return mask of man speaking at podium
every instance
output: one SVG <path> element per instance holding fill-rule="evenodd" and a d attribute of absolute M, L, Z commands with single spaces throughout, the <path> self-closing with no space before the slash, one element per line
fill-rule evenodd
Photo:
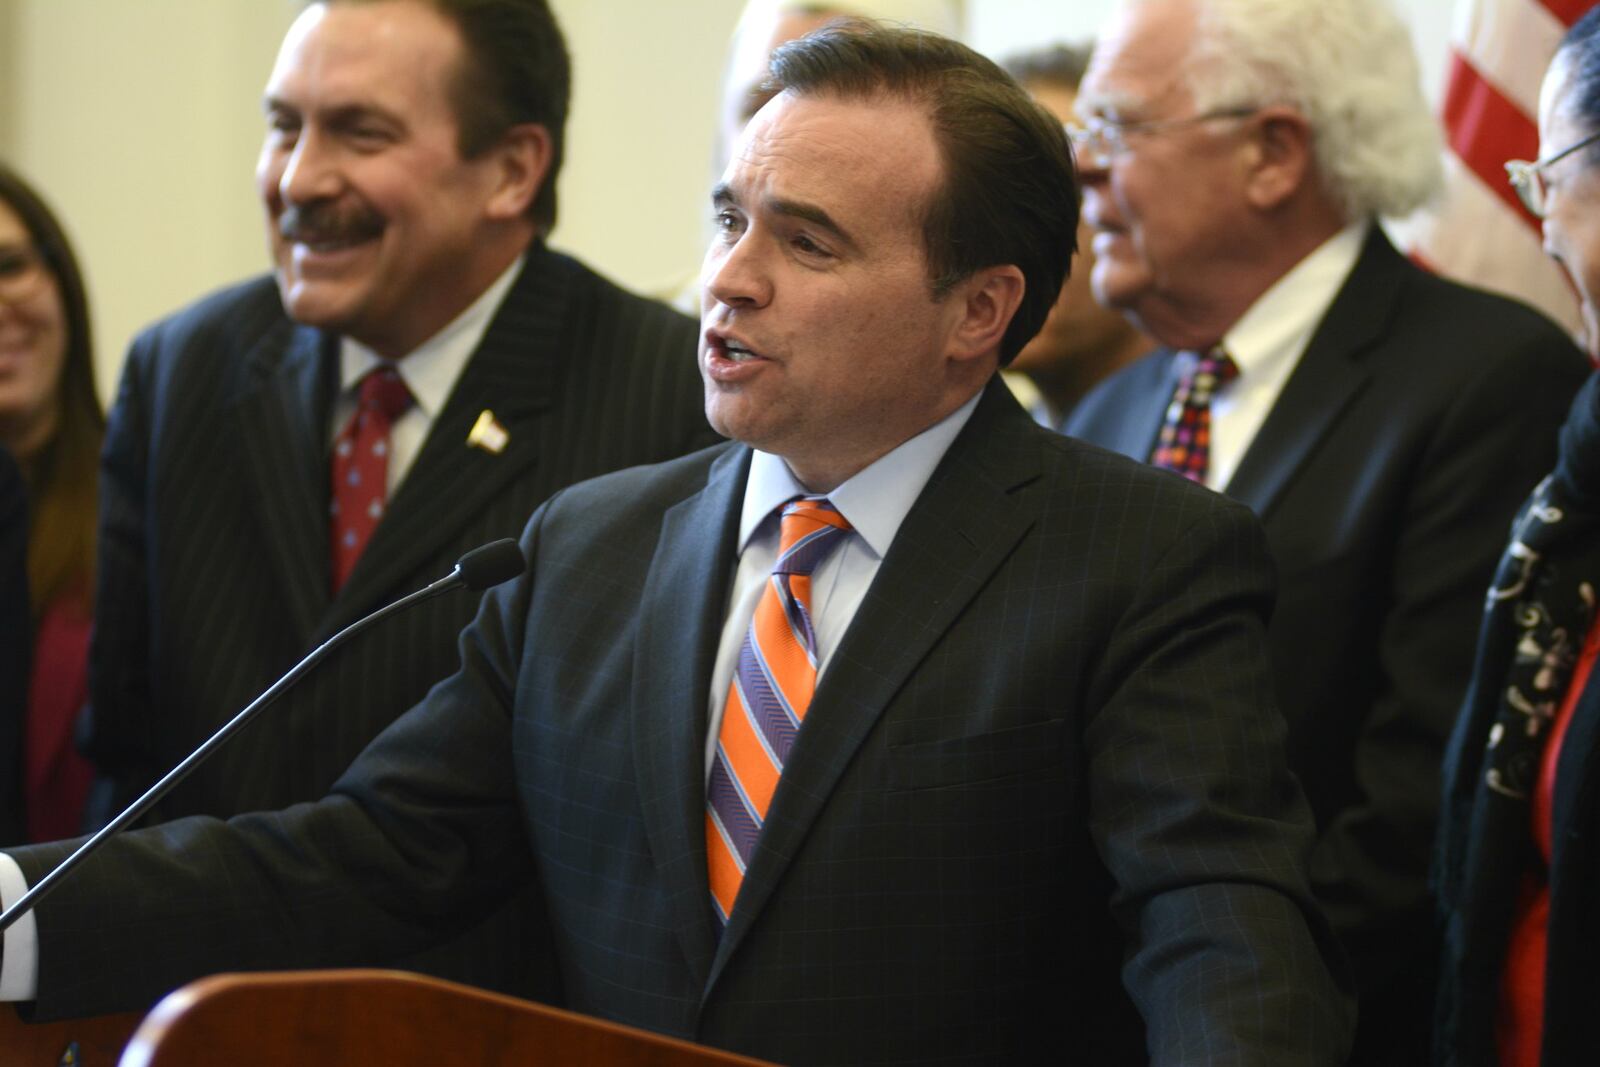
<path fill-rule="evenodd" d="M 1247 510 L 1197 486 L 1037 428 L 995 377 L 1043 321 L 1067 270 L 1079 203 L 1064 133 L 991 63 L 945 38 L 859 24 L 812 34 L 773 57 L 776 97 L 752 120 L 712 198 L 719 228 L 706 259 L 700 361 L 710 422 L 736 441 L 663 465 L 629 470 L 565 490 L 534 513 L 521 541 L 530 572 L 490 594 L 461 640 L 462 667 L 374 742 L 324 800 L 273 814 L 187 819 L 112 840 L 6 936 L 0 993 L 34 1001 L 37 1017 L 137 1008 L 186 980 L 213 971 L 363 963 L 446 936 L 523 886 L 536 886 L 561 974 L 563 1007 L 783 1062 L 1338 1063 L 1348 1043 L 1351 1009 L 1303 872 L 1312 827 L 1284 760 L 1262 642 L 1272 578 L 1260 529 Z M 65 845 L 11 852 L 30 884 L 66 855 Z"/>

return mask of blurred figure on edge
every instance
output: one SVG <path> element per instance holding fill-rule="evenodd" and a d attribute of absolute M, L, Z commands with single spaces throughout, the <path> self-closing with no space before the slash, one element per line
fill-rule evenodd
<path fill-rule="evenodd" d="M 38 193 L 16 172 L 0 164 L 0 444 L 19 465 L 28 491 L 27 567 L 33 640 L 31 682 L 21 736 L 20 763 L 8 759 L 4 767 L 20 767 L 19 789 L 8 784 L 0 809 L 0 839 L 46 841 L 78 832 L 92 771 L 73 744 L 74 725 L 87 697 L 87 654 L 92 618 L 97 468 L 105 422 L 94 391 L 91 331 L 83 279 L 63 228 Z"/>
<path fill-rule="evenodd" d="M 1594 902 L 1600 898 L 1600 855 L 1591 843 L 1600 825 L 1592 790 L 1600 775 L 1600 677 L 1592 673 L 1600 648 L 1595 595 L 1600 583 L 1600 380 L 1591 374 L 1562 428 L 1556 469 L 1532 494 L 1518 517 L 1488 598 L 1473 679 L 1448 752 L 1437 877 L 1445 940 L 1435 1044 L 1436 1061 L 1452 1065 L 1491 1063 L 1514 1065 L 1600 1063 L 1600 1033 L 1590 1016 L 1600 997 L 1600 928 L 1594 923 Z M 1600 9 L 1592 9 L 1567 32 L 1544 79 L 1539 102 L 1539 161 L 1508 163 L 1512 183 L 1531 214 L 1543 219 L 1545 249 L 1566 269 L 1580 296 L 1590 356 L 1600 355 L 1596 308 L 1600 293 Z"/>

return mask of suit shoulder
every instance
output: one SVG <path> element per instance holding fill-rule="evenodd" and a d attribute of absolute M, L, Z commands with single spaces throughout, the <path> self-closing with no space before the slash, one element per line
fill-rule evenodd
<path fill-rule="evenodd" d="M 1222 494 L 1167 470 L 1161 469 L 1082 439 L 1040 429 L 1043 450 L 1050 458 L 1046 465 L 1046 481 L 1055 489 L 1079 497 L 1086 489 L 1098 495 L 1134 502 L 1158 510 L 1186 516 L 1209 512 L 1219 515 L 1230 514 L 1247 522 L 1254 522 L 1254 513 L 1247 507 Z M 1081 508 L 1068 497 L 1068 506 Z"/>
<path fill-rule="evenodd" d="M 261 275 L 216 291 L 159 320 L 140 332 L 133 345 L 134 352 L 146 351 L 179 353 L 200 348 L 212 353 L 251 343 L 269 330 L 289 326 L 274 280 L 270 275 Z"/>
<path fill-rule="evenodd" d="M 725 441 L 667 461 L 626 468 L 577 483 L 563 490 L 552 502 L 553 517 L 560 518 L 563 513 L 582 515 L 602 520 L 612 517 L 623 519 L 661 512 L 705 487 L 714 470 L 721 470 L 724 464 L 737 462 L 744 447 L 736 442 Z"/>
<path fill-rule="evenodd" d="M 1547 360 L 1558 366 L 1582 367 L 1584 359 L 1569 336 L 1557 324 L 1532 307 L 1516 299 L 1458 282 L 1407 263 L 1407 291 L 1400 305 L 1399 318 L 1410 321 L 1437 339 L 1436 344 L 1459 343 L 1455 356 L 1468 360 L 1522 359 Z"/>

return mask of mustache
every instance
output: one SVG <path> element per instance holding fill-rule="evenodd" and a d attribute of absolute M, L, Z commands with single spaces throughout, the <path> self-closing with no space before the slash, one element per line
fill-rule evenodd
<path fill-rule="evenodd" d="M 360 241 L 376 237 L 384 229 L 384 221 L 374 210 L 360 203 L 341 203 L 329 200 L 286 206 L 277 221 L 278 232 L 286 240 L 311 243 Z"/>

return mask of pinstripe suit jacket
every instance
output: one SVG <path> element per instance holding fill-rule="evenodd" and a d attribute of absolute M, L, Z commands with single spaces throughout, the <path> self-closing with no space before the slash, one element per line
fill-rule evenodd
<path fill-rule="evenodd" d="M 818 687 L 727 930 L 715 934 L 704 868 L 704 755 L 710 673 L 726 605 L 749 451 L 735 444 L 579 485 L 552 498 L 523 533 L 530 574 L 490 594 L 462 641 L 463 668 L 369 747 L 328 800 L 277 815 L 180 822 L 116 840 L 40 908 L 40 1015 L 125 1007 L 208 968 L 352 962 L 440 931 L 527 883 L 538 885 L 570 1008 L 792 1063 L 1137 1062 L 1147 1050 L 1158 1063 L 1340 1063 L 1348 1037 L 1349 1005 L 1325 959 L 1331 939 L 1305 884 L 1311 820 L 1285 767 L 1262 643 L 1271 582 L 1262 534 L 1247 510 L 1172 477 L 1037 428 L 995 382 L 916 502 Z M 54 846 L 15 853 L 32 879 L 60 852 Z"/>
<path fill-rule="evenodd" d="M 268 277 L 222 292 L 152 328 L 132 345 L 110 421 L 104 455 L 97 628 L 91 662 L 93 722 L 89 753 L 128 798 L 188 752 L 313 647 L 353 620 L 447 572 L 463 551 L 497 537 L 516 536 L 535 507 L 561 486 L 611 470 L 679 455 L 717 439 L 705 423 L 692 320 L 623 291 L 568 257 L 534 247 L 352 574 L 338 595 L 330 596 L 328 561 L 328 427 L 337 374 L 337 338 L 287 320 Z M 456 667 L 455 638 L 475 611 L 474 598 L 458 594 L 387 622 L 339 651 L 162 803 L 160 817 L 272 809 L 321 796 L 373 736 Z M 486 407 L 509 432 L 509 445 L 499 455 L 466 446 L 467 431 Z M 448 975 L 504 985 L 463 960 Z"/>

